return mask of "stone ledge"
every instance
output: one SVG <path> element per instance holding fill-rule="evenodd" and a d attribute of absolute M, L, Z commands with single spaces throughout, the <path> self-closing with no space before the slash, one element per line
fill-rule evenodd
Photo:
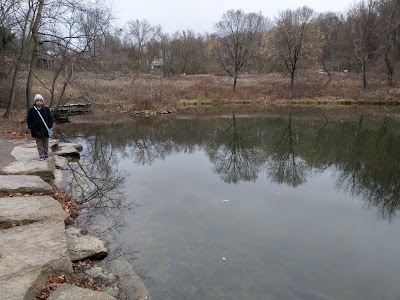
<path fill-rule="evenodd" d="M 52 219 L 56 219 L 65 220 L 68 216 L 61 206 L 60 203 L 50 196 L 39 196 L 37 197 L 14 197 L 0 198 L 0 229 L 8 224 L 16 223 L 21 224 L 25 224 Z"/>
<path fill-rule="evenodd" d="M 49 195 L 53 193 L 52 187 L 42 179 L 38 176 L 34 175 L 0 175 L 0 192 L 13 193 L 41 193 Z"/>

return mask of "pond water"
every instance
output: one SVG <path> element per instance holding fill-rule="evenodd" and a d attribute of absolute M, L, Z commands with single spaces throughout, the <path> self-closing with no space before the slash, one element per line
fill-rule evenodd
<path fill-rule="evenodd" d="M 155 299 L 400 299 L 400 225 L 398 216 L 400 201 L 400 121 L 389 114 L 354 113 L 347 115 L 290 111 L 282 113 L 251 116 L 230 115 L 211 118 L 184 118 L 174 117 L 137 120 L 129 124 L 110 126 L 67 126 L 65 131 L 71 141 L 83 144 L 84 148 L 79 168 L 107 187 L 100 194 L 89 181 L 82 189 L 81 198 L 89 202 L 102 195 L 107 199 L 94 205 L 103 210 L 103 217 L 113 221 L 115 244 L 121 245 L 120 251 L 127 253 L 134 248 L 136 259 L 131 262 L 145 274 L 145 283 Z"/>

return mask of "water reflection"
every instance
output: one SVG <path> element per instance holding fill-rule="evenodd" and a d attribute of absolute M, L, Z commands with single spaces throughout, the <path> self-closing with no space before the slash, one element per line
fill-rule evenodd
<path fill-rule="evenodd" d="M 266 168 L 269 176 L 273 182 L 282 183 L 295 187 L 302 184 L 306 181 L 307 173 L 309 169 L 308 164 L 305 160 L 300 157 L 300 150 L 297 155 L 297 147 L 299 143 L 299 136 L 294 132 L 291 113 L 289 115 L 286 125 L 282 130 L 281 138 L 276 142 L 272 144 L 272 151 Z"/>
<path fill-rule="evenodd" d="M 86 148 L 80 164 L 76 164 L 70 181 L 77 181 L 82 200 L 100 208 L 93 220 L 110 217 L 118 222 L 125 217 L 127 226 L 117 237 L 128 244 L 120 249 L 137 255 L 130 247 L 137 246 L 141 252 L 140 261 L 153 281 L 146 281 L 156 299 L 395 299 L 400 293 L 397 282 L 399 267 L 395 262 L 400 245 L 398 216 L 399 208 L 400 156 L 400 123 L 396 118 L 365 115 L 345 118 L 334 115 L 302 115 L 295 112 L 283 115 L 243 117 L 233 114 L 223 118 L 197 119 L 137 119 L 133 123 L 111 126 L 69 126 L 64 129 Z M 142 205 L 135 216 L 127 218 L 128 211 L 124 206 L 132 202 L 131 193 Z M 375 215 L 392 222 L 382 222 Z"/>
<path fill-rule="evenodd" d="M 125 214 L 135 208 L 135 201 L 129 199 L 125 193 L 125 182 L 127 174 L 119 170 L 119 161 L 118 157 L 113 150 L 112 144 L 106 136 L 98 132 L 91 131 L 76 141 L 82 143 L 84 147 L 80 160 L 69 162 L 68 183 L 68 190 L 78 202 L 82 204 L 85 209 L 81 217 L 85 226 L 89 227 L 98 234 L 103 234 L 109 237 L 116 231 L 121 230 L 125 225 Z"/>
<path fill-rule="evenodd" d="M 216 139 L 207 148 L 207 152 L 211 161 L 214 165 L 213 171 L 219 174 L 222 180 L 227 183 L 237 183 L 241 181 L 255 181 L 257 178 L 261 168 L 257 149 L 253 148 L 251 144 L 247 139 L 245 128 L 241 128 L 235 118 L 235 114 L 233 114 L 231 122 L 225 127 L 219 127 L 215 129 L 216 133 Z"/>
<path fill-rule="evenodd" d="M 122 158 L 130 157 L 137 165 L 151 165 L 160 160 L 177 153 L 191 153 L 197 149 L 204 150 L 213 166 L 213 171 L 219 175 L 222 181 L 227 183 L 254 182 L 263 172 L 271 182 L 294 187 L 298 187 L 306 183 L 308 177 L 330 168 L 334 170 L 337 189 L 361 198 L 368 207 L 376 209 L 380 217 L 389 220 L 398 215 L 399 206 L 400 168 L 400 129 L 398 120 L 389 117 L 377 118 L 369 116 L 347 119 L 323 116 L 310 118 L 296 117 L 292 115 L 273 117 L 255 117 L 239 118 L 233 114 L 231 118 L 201 120 L 169 119 L 159 124 L 147 119 L 143 122 L 108 127 L 92 126 L 85 129 L 83 139 L 87 148 L 85 166 L 78 164 L 74 167 L 74 180 L 81 182 L 78 186 L 84 201 L 98 201 L 95 205 L 103 208 L 120 206 L 126 203 L 118 191 L 123 184 L 125 175 L 118 172 L 117 152 Z M 73 135 L 73 126 L 67 126 Z M 76 131 L 81 132 L 83 126 L 79 126 Z"/>

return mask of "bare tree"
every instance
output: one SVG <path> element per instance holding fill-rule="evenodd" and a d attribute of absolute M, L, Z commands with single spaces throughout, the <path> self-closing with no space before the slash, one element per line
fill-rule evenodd
<path fill-rule="evenodd" d="M 265 28 L 266 21 L 260 12 L 258 13 L 246 13 L 241 10 L 229 10 L 223 15 L 222 20 L 215 25 L 215 38 L 210 45 L 211 54 L 215 57 L 219 64 L 233 79 L 233 91 L 236 90 L 237 81 L 252 54 L 260 50 L 257 46 L 258 46 Z"/>
<path fill-rule="evenodd" d="M 393 87 L 396 83 L 396 67 L 400 60 L 400 0 L 382 0 L 378 2 L 379 27 L 378 32 L 381 50 L 383 53 L 387 76 L 389 86 Z"/>
<path fill-rule="evenodd" d="M 377 21 L 376 8 L 377 0 L 369 0 L 365 1 L 363 0 L 354 6 L 348 13 L 348 20 L 351 25 L 351 30 L 354 53 L 355 57 L 361 64 L 363 88 L 367 89 L 367 77 L 366 75 L 368 62 L 370 61 L 376 49 L 376 31 Z"/>
<path fill-rule="evenodd" d="M 178 71 L 182 74 L 194 74 L 199 70 L 200 66 L 202 57 L 204 57 L 204 48 L 201 37 L 196 36 L 194 32 L 190 30 L 184 30 L 180 32 L 176 32 L 172 37 L 171 46 L 174 56 L 175 65 Z"/>
<path fill-rule="evenodd" d="M 29 66 L 29 70 L 27 82 L 26 87 L 26 100 L 27 106 L 26 108 L 28 112 L 30 106 L 32 102 L 32 88 L 33 80 L 37 65 L 37 61 L 39 54 L 41 42 L 39 34 L 39 27 L 42 20 L 42 14 L 44 6 L 44 0 L 38 0 L 33 20 L 33 24 L 31 30 L 33 43 Z"/>
<path fill-rule="evenodd" d="M 161 26 L 153 26 L 146 20 L 140 20 L 136 19 L 128 22 L 128 33 L 126 38 L 130 43 L 133 51 L 133 55 L 136 61 L 139 69 L 142 67 L 143 63 L 146 59 L 146 52 L 149 42 L 153 40 L 161 34 Z"/>
<path fill-rule="evenodd" d="M 283 68 L 283 74 L 290 76 L 291 97 L 293 97 L 294 91 L 294 84 L 298 69 L 312 66 L 320 62 L 320 57 L 322 53 L 322 49 L 324 44 L 324 38 L 315 17 L 314 11 L 305 6 L 294 11 L 289 9 L 279 13 L 279 15 L 275 22 L 275 26 L 265 35 L 265 44 L 267 54 L 277 57 L 282 64 Z"/>
<path fill-rule="evenodd" d="M 333 13 L 328 13 L 324 14 L 320 14 L 318 18 L 318 22 L 322 32 L 323 32 L 325 38 L 325 42 L 323 47 L 323 51 L 321 57 L 321 62 L 323 70 L 327 73 L 329 79 L 326 83 L 327 86 L 332 78 L 331 74 L 334 70 L 338 71 L 340 68 L 340 48 L 344 46 L 339 39 L 339 34 L 340 28 L 343 23 L 341 16 Z"/>
<path fill-rule="evenodd" d="M 8 13 L 12 12 L 13 18 L 16 25 L 16 30 L 19 31 L 19 44 L 17 49 L 17 56 L 15 64 L 14 64 L 12 80 L 9 99 L 7 107 L 3 117 L 8 118 L 14 105 L 17 86 L 17 80 L 23 60 L 28 50 L 29 42 L 31 36 L 31 32 L 32 20 L 34 13 L 34 6 L 30 1 L 27 8 L 25 8 L 19 3 L 16 4 L 13 10 L 7 10 Z M 7 16 L 10 17 L 10 15 Z"/>

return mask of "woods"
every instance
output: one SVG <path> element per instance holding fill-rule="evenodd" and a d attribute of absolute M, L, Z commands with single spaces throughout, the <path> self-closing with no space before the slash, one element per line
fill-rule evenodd
<path fill-rule="evenodd" d="M 360 85 L 364 90 L 368 89 L 369 76 L 385 74 L 388 87 L 396 87 L 398 83 L 400 56 L 400 0 L 366 0 L 355 2 L 346 12 L 338 13 L 331 12 L 319 14 L 309 7 L 301 7 L 278 12 L 274 20 L 270 20 L 259 12 L 245 12 L 241 10 L 228 10 L 215 25 L 213 31 L 208 33 L 197 33 L 186 28 L 174 33 L 164 32 L 160 24 L 152 24 L 146 20 L 131 20 L 122 28 L 115 27 L 109 8 L 104 2 L 39 0 L 30 1 L 0 0 L 0 45 L 1 99 L 7 108 L 3 117 L 9 117 L 16 101 L 16 95 L 22 97 L 21 89 L 25 90 L 25 104 L 30 107 L 33 84 L 50 93 L 50 106 L 57 107 L 67 96 L 69 86 L 77 79 L 76 74 L 84 72 L 95 74 L 118 73 L 133 77 L 133 83 L 138 73 L 154 73 L 168 79 L 178 75 L 210 74 L 230 76 L 233 91 L 237 91 L 242 74 L 265 74 L 278 73 L 288 79 L 289 98 L 295 98 L 299 80 L 308 72 L 324 72 L 327 76 L 325 82 L 329 84 L 335 71 L 359 74 Z M 52 72 L 49 81 L 44 82 L 37 76 L 39 68 Z"/>

